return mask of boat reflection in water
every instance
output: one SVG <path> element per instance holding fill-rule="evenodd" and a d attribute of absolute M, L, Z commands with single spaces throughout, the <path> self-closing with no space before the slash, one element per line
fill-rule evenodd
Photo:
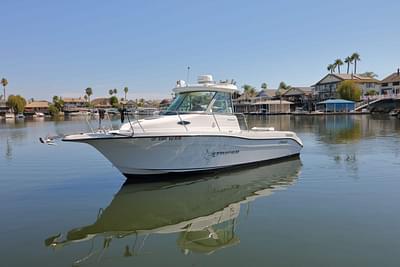
<path fill-rule="evenodd" d="M 65 236 L 60 234 L 49 238 L 45 241 L 46 246 L 58 248 L 71 243 L 87 241 L 96 237 L 104 238 L 101 250 L 108 248 L 112 239 L 119 239 L 132 235 L 141 238 L 143 243 L 138 248 L 141 249 L 147 236 L 151 234 L 162 234 L 179 233 L 177 244 L 185 254 L 192 252 L 209 254 L 219 249 L 231 246 L 240 242 L 235 233 L 235 220 L 239 214 L 241 204 L 248 203 L 258 198 L 267 196 L 278 190 L 284 189 L 297 179 L 301 166 L 301 162 L 297 157 L 293 159 L 264 166 L 230 172 L 198 177 L 194 179 L 176 182 L 164 182 L 140 184 L 125 184 L 115 196 L 109 206 L 99 213 L 97 220 L 93 224 L 70 230 Z M 118 251 L 125 256 L 130 256 L 136 254 L 138 249 L 136 244 L 131 248 L 126 246 L 124 251 Z"/>

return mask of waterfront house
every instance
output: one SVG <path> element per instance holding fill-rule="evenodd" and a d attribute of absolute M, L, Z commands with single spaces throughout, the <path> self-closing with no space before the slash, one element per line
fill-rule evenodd
<path fill-rule="evenodd" d="M 381 81 L 380 94 L 385 95 L 399 95 L 400 93 L 400 69 L 397 69 L 397 72 L 393 73 L 385 78 Z"/>
<path fill-rule="evenodd" d="M 350 112 L 354 110 L 355 108 L 355 102 L 347 100 L 341 99 L 330 99 L 317 103 L 317 110 L 327 112 Z"/>
<path fill-rule="evenodd" d="M 281 99 L 282 100 L 271 100 L 257 101 L 252 104 L 252 108 L 250 113 L 259 114 L 278 114 L 282 113 L 286 114 L 291 112 L 291 106 L 294 106 L 294 103 L 292 102 Z"/>
<path fill-rule="evenodd" d="M 357 83 L 362 91 L 362 95 L 366 95 L 369 90 L 373 90 L 379 92 L 380 85 L 380 81 L 376 79 L 369 77 L 359 75 L 355 74 L 345 74 L 329 73 L 314 85 L 316 95 L 319 100 L 323 100 L 332 98 L 336 98 L 337 94 L 335 93 L 337 88 L 341 82 L 347 80 L 351 80 Z"/>
<path fill-rule="evenodd" d="M 143 107 L 150 108 L 159 108 L 160 102 L 160 100 L 145 100 L 143 104 Z"/>
<path fill-rule="evenodd" d="M 278 90 L 274 89 L 265 89 L 258 92 L 256 97 L 261 101 L 273 99 L 277 97 L 276 92 Z"/>
<path fill-rule="evenodd" d="M 232 100 L 235 112 L 248 114 L 249 112 L 250 114 L 250 107 L 252 102 L 253 101 L 251 100 L 255 98 L 245 93 L 244 93 L 238 97 L 237 98 Z"/>
<path fill-rule="evenodd" d="M 265 89 L 258 92 L 256 96 L 250 96 L 249 94 L 245 93 L 244 93 L 233 99 L 233 105 L 235 109 L 236 112 L 248 114 L 248 113 L 255 112 L 264 113 L 264 111 L 259 110 L 255 110 L 254 103 L 263 101 L 270 100 L 276 97 L 276 90 L 270 89 Z"/>
<path fill-rule="evenodd" d="M 91 105 L 96 108 L 100 108 L 107 109 L 105 108 L 110 108 L 113 106 L 110 103 L 110 98 L 96 98 L 91 101 Z"/>
<path fill-rule="evenodd" d="M 46 114 L 49 114 L 49 102 L 44 100 L 39 100 L 41 101 L 33 101 L 29 103 L 25 106 L 24 113 L 28 115 L 32 115 L 38 112 Z"/>
<path fill-rule="evenodd" d="M 163 110 L 163 109 L 167 109 L 172 102 L 172 99 L 164 99 L 160 102 L 159 107 L 159 108 Z"/>
<path fill-rule="evenodd" d="M 277 97 L 275 94 L 276 90 L 263 90 L 256 95 L 257 96 L 252 97 L 245 93 L 233 101 L 235 112 L 247 114 L 269 114 L 286 113 L 290 113 L 293 103 L 282 99 L 276 99 Z"/>
<path fill-rule="evenodd" d="M 87 101 L 83 98 L 81 97 L 77 98 L 73 98 L 65 97 L 67 98 L 62 98 L 62 99 L 64 103 L 64 108 L 63 106 L 64 111 L 76 111 L 81 109 L 87 107 Z"/>
<path fill-rule="evenodd" d="M 136 101 L 132 100 L 128 100 L 130 101 L 122 101 L 120 102 L 124 107 L 129 109 L 133 109 L 137 107 L 137 105 Z"/>
<path fill-rule="evenodd" d="M 308 110 L 312 108 L 311 102 L 313 98 L 313 88 L 311 87 L 291 87 L 291 88 L 283 92 L 282 91 L 281 98 L 289 102 L 293 102 L 294 104 L 291 108 L 300 107 L 304 109 L 304 110 Z"/>

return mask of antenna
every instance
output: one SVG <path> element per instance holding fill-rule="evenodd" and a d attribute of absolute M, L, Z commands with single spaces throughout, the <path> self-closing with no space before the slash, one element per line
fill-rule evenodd
<path fill-rule="evenodd" d="M 190 66 L 188 66 L 187 69 L 187 80 L 186 78 L 187 83 L 185 84 L 189 84 L 190 72 Z"/>

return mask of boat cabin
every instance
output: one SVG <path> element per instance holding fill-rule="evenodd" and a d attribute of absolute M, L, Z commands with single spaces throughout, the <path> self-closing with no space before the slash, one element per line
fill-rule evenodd
<path fill-rule="evenodd" d="M 177 87 L 173 89 L 173 90 L 176 95 L 175 99 L 167 109 L 165 115 L 188 113 L 233 113 L 232 95 L 238 91 L 236 85 L 227 82 L 215 83 L 211 75 L 203 75 L 198 78 L 198 84 L 192 85 L 187 85 L 185 82 L 181 80 L 177 82 Z"/>
<path fill-rule="evenodd" d="M 120 130 L 132 131 L 132 128 L 135 133 L 140 132 L 232 132 L 241 131 L 238 119 L 234 114 L 232 99 L 233 94 L 238 92 L 238 88 L 233 83 L 228 81 L 216 83 L 213 79 L 211 75 L 201 75 L 198 79 L 198 83 L 190 86 L 181 80 L 177 81 L 177 85 L 173 90 L 176 95 L 176 97 L 166 111 L 162 112 L 160 117 L 144 119 L 137 121 L 131 128 L 130 124 L 123 125 Z"/>

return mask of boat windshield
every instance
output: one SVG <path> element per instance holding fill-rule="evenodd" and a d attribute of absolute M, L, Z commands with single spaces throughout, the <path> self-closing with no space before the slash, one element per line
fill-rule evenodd
<path fill-rule="evenodd" d="M 232 108 L 231 97 L 229 93 L 222 92 L 206 91 L 199 91 L 195 92 L 186 92 L 178 94 L 177 96 L 166 111 L 167 114 L 170 114 L 178 112 L 181 113 L 203 112 L 232 113 Z"/>

